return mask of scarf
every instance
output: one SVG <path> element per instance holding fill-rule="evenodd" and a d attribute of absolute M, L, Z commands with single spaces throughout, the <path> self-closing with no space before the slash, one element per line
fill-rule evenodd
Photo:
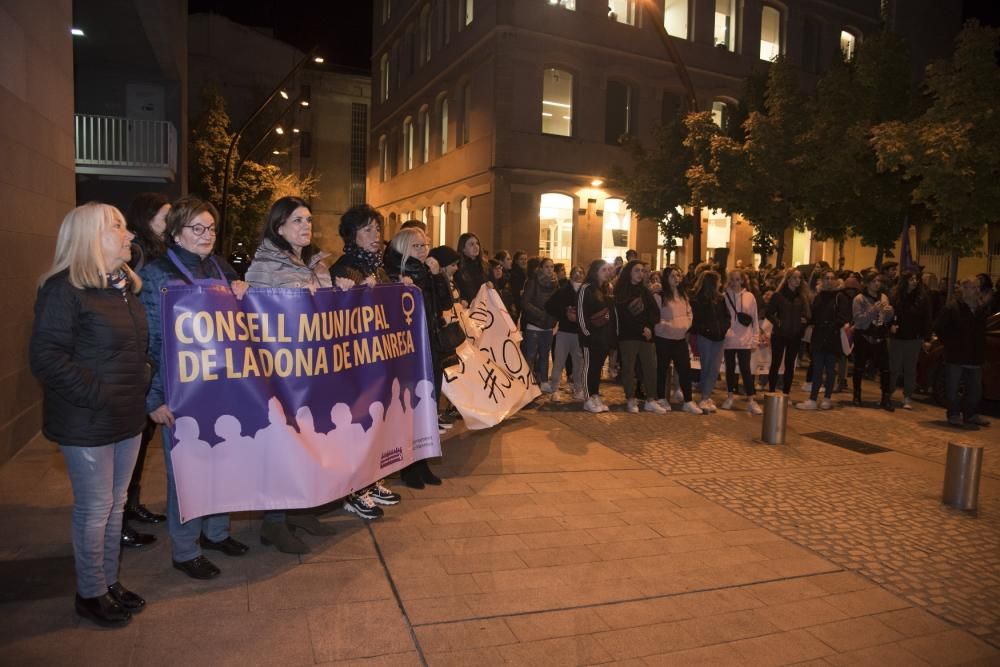
<path fill-rule="evenodd" d="M 353 243 L 345 245 L 344 254 L 351 258 L 353 264 L 362 270 L 366 276 L 376 274 L 377 270 L 382 267 L 382 255 L 365 250 Z"/>
<path fill-rule="evenodd" d="M 124 294 L 126 294 L 129 286 L 129 279 L 124 270 L 120 269 L 115 274 L 106 274 L 107 283 L 109 287 L 117 289 Z"/>

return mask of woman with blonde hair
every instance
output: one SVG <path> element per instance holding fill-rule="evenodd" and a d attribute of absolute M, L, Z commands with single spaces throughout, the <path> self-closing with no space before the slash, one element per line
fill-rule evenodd
<path fill-rule="evenodd" d="M 143 304 L 137 296 L 142 282 L 128 266 L 132 236 L 120 211 L 104 204 L 92 203 L 75 208 L 65 217 L 59 230 L 53 266 L 40 278 L 30 349 L 30 366 L 43 387 L 43 434 L 61 448 L 74 493 L 72 536 L 77 583 L 76 613 L 102 626 L 123 626 L 146 604 L 143 599 L 125 588 L 119 581 L 120 540 L 123 510 L 145 423 L 144 398 L 150 372 L 147 360 L 148 334 Z"/>
<path fill-rule="evenodd" d="M 751 415 L 762 415 L 762 410 L 755 400 L 755 384 L 750 362 L 751 352 L 759 343 L 760 335 L 757 301 L 754 295 L 749 291 L 746 273 L 741 269 L 729 270 L 724 299 L 729 312 L 731 323 L 723 345 L 726 368 L 727 396 L 722 406 L 725 410 L 732 409 L 735 395 L 738 391 L 737 365 L 742 378 L 747 397 L 747 408 Z"/>

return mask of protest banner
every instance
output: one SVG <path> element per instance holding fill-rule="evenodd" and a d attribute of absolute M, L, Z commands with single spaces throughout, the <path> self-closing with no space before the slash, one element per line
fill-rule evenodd
<path fill-rule="evenodd" d="M 515 413 L 540 395 L 540 389 L 520 348 L 521 335 L 503 304 L 498 292 L 484 285 L 467 309 L 456 307 L 456 313 L 468 338 L 457 350 L 458 363 L 445 369 L 442 391 L 461 413 L 467 429 L 474 430 L 492 427 Z"/>
<path fill-rule="evenodd" d="M 212 513 L 311 507 L 335 500 L 422 458 L 440 456 L 436 401 L 433 395 L 433 376 L 421 293 L 418 288 L 396 284 L 357 288 L 348 291 L 291 289 L 250 289 L 240 302 L 225 286 L 170 286 L 161 294 L 164 374 L 168 404 L 176 419 L 171 450 L 182 522 Z"/>

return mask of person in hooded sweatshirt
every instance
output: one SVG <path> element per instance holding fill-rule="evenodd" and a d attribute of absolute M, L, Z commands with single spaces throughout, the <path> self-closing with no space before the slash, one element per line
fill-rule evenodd
<path fill-rule="evenodd" d="M 583 363 L 579 372 L 586 376 L 588 397 L 583 404 L 584 410 L 594 413 L 606 412 L 610 409 L 604 404 L 599 394 L 601 372 L 610 350 L 617 340 L 618 324 L 610 285 L 614 272 L 614 266 L 601 259 L 596 259 L 590 264 L 583 284 L 578 292 L 577 301 L 577 313 L 580 330 L 580 341 L 583 354 Z"/>
<path fill-rule="evenodd" d="M 700 380 L 701 402 L 697 405 L 703 412 L 712 413 L 718 409 L 712 398 L 712 393 L 719 374 L 725 338 L 731 323 L 729 311 L 722 295 L 719 275 L 715 270 L 707 269 L 700 272 L 692 289 L 691 304 L 693 317 L 691 331 L 696 334 L 696 343 L 700 366 Z"/>
<path fill-rule="evenodd" d="M 888 345 L 890 372 L 889 392 L 891 397 L 902 375 L 904 387 L 902 408 L 912 410 L 912 398 L 916 385 L 916 368 L 921 347 L 924 341 L 930 339 L 932 322 L 930 302 L 925 288 L 916 273 L 911 271 L 904 271 L 891 294 L 890 301 L 894 310 L 894 318 L 890 327 Z"/>
<path fill-rule="evenodd" d="M 584 268 L 575 265 L 570 272 L 568 284 L 560 288 L 545 304 L 546 311 L 559 320 L 555 337 L 553 364 L 548 384 L 553 388 L 552 399 L 558 402 L 562 374 L 568 357 L 572 364 L 573 396 L 574 400 L 583 401 L 587 398 L 586 378 L 582 372 L 583 360 L 579 337 L 580 330 L 577 312 L 577 296 L 585 277 Z"/>
<path fill-rule="evenodd" d="M 783 362 L 784 366 L 782 390 L 785 395 L 789 394 L 792 387 L 796 360 L 805 327 L 811 316 L 811 300 L 808 288 L 799 271 L 793 268 L 785 272 L 765 311 L 765 316 L 773 326 L 771 338 L 771 362 L 768 378 L 769 391 L 774 392 L 777 386 L 778 372 Z"/>
<path fill-rule="evenodd" d="M 653 342 L 653 329 L 659 319 L 659 309 L 651 292 L 644 283 L 646 277 L 643 264 L 635 259 L 624 265 L 613 290 L 615 307 L 619 325 L 619 347 L 622 371 L 621 376 L 626 399 L 626 411 L 630 413 L 640 412 L 636 395 L 636 362 L 638 361 L 643 377 L 643 385 L 648 392 L 655 388 L 655 348 Z M 644 411 L 662 414 L 667 411 L 651 397 L 644 404 Z"/>
<path fill-rule="evenodd" d="M 734 404 L 734 395 L 738 390 L 737 365 L 743 380 L 745 392 L 748 398 L 747 409 L 751 415 L 762 415 L 762 410 L 755 399 L 755 385 L 750 360 L 752 351 L 758 344 L 760 337 L 760 327 L 758 317 L 757 299 L 745 286 L 747 282 L 744 272 L 740 269 L 734 269 L 729 272 L 726 288 L 724 292 L 724 300 L 730 316 L 731 324 L 724 341 L 724 352 L 726 365 L 727 397 L 721 407 L 727 410 L 732 409 Z"/>
<path fill-rule="evenodd" d="M 523 329 L 522 350 L 526 360 L 540 384 L 541 391 L 551 393 L 557 389 L 550 384 L 548 376 L 550 353 L 554 328 L 559 320 L 545 310 L 545 305 L 556 292 L 558 287 L 554 271 L 554 264 L 550 258 L 543 258 L 524 288 L 521 299 L 522 325 Z"/>
<path fill-rule="evenodd" d="M 664 269 L 661 282 L 662 288 L 660 294 L 654 295 L 660 307 L 660 317 L 654 328 L 654 339 L 657 367 L 656 389 L 659 404 L 666 410 L 671 410 L 668 395 L 668 373 L 671 363 L 678 378 L 678 384 L 684 401 L 682 411 L 698 415 L 704 413 L 693 400 L 690 355 L 687 336 L 693 322 L 693 316 L 690 302 L 683 286 L 683 276 L 677 266 Z"/>

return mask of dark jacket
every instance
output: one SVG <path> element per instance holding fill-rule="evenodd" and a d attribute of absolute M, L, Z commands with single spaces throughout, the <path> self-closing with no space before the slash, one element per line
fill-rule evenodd
<path fill-rule="evenodd" d="M 615 305 L 619 326 L 618 340 L 634 340 L 647 341 L 643 333 L 643 328 L 648 328 L 651 334 L 659 319 L 659 308 L 650 290 L 643 285 L 639 285 L 637 292 L 633 297 L 624 302 L 616 301 Z M 647 342 L 653 342 L 650 337 Z"/>
<path fill-rule="evenodd" d="M 374 275 L 376 283 L 388 283 L 390 280 L 384 268 L 380 266 L 373 272 L 369 270 L 354 257 L 346 254 L 340 256 L 330 269 L 331 280 L 335 283 L 337 277 L 351 279 L 356 285 L 362 283 L 370 276 Z"/>
<path fill-rule="evenodd" d="M 893 299 L 892 303 L 895 317 L 892 324 L 898 328 L 892 338 L 901 340 L 930 339 L 932 322 L 931 315 L 931 305 L 926 291 L 923 287 L 919 287 L 902 298 Z"/>
<path fill-rule="evenodd" d="M 806 318 L 807 306 L 800 292 L 789 289 L 786 285 L 781 290 L 774 293 L 765 310 L 765 318 L 773 324 L 773 334 L 781 338 L 790 339 L 802 338 L 806 324 L 802 320 Z"/>
<path fill-rule="evenodd" d="M 525 270 L 515 263 L 511 269 L 509 275 L 509 285 L 515 302 L 519 303 L 524 288 L 527 281 L 527 276 Z"/>
<path fill-rule="evenodd" d="M 459 269 L 454 276 L 454 282 L 462 300 L 468 303 L 473 301 L 484 283 L 488 282 L 488 266 L 481 259 L 471 260 L 463 255 L 460 261 Z"/>
<path fill-rule="evenodd" d="M 810 349 L 814 352 L 821 352 L 829 354 L 842 354 L 843 350 L 840 338 L 840 331 L 846 323 L 851 322 L 851 305 L 847 297 L 839 290 L 819 291 L 813 299 L 811 323 L 814 327 L 810 341 Z"/>
<path fill-rule="evenodd" d="M 545 308 L 547 312 L 558 319 L 558 332 L 578 334 L 580 329 L 576 316 L 577 302 L 577 291 L 570 282 L 567 285 L 558 289 L 546 303 Z M 570 312 L 574 317 L 570 320 Z"/>
<path fill-rule="evenodd" d="M 30 368 L 43 387 L 43 432 L 47 438 L 61 445 L 97 446 L 113 443 L 139 434 L 147 424 L 144 398 L 150 378 L 147 320 L 142 303 L 137 295 L 112 288 L 102 289 L 94 288 L 78 289 L 70 284 L 67 270 L 50 277 L 38 291 L 30 350 Z"/>
<path fill-rule="evenodd" d="M 542 329 L 551 329 L 557 324 L 557 318 L 545 310 L 545 305 L 548 301 L 558 290 L 558 285 L 555 277 L 547 278 L 539 269 L 535 277 L 526 284 L 521 299 L 522 324 L 530 324 Z"/>
<path fill-rule="evenodd" d="M 170 281 L 187 282 L 168 256 L 164 256 L 147 265 L 140 273 L 143 283 L 141 298 L 146 310 L 149 333 L 149 352 L 154 368 L 150 385 L 145 403 L 148 414 L 166 403 L 165 389 L 161 372 L 162 346 L 160 296 L 162 288 Z M 181 262 L 196 280 L 209 279 L 221 279 L 211 257 L 203 260 L 197 255 L 175 245 L 170 247 Z M 238 275 L 225 259 L 216 255 L 214 258 L 223 272 L 223 276 L 229 283 L 238 279 Z"/>
<path fill-rule="evenodd" d="M 385 270 L 391 281 L 398 282 L 403 275 L 409 277 L 422 293 L 425 316 L 431 341 L 435 341 L 437 335 L 444 323 L 440 313 L 452 309 L 453 303 L 449 282 L 443 272 L 433 275 L 425 264 L 413 256 L 408 258 L 405 267 L 401 266 L 402 256 L 399 252 L 390 247 L 385 254 Z"/>
<path fill-rule="evenodd" d="M 944 344 L 944 355 L 946 363 L 960 365 L 982 366 L 985 362 L 986 336 L 986 326 L 988 318 L 988 309 L 982 305 L 974 311 L 963 301 L 958 300 L 945 306 L 934 324 L 934 331 Z"/>
<path fill-rule="evenodd" d="M 580 332 L 580 341 L 582 345 L 592 348 L 610 348 L 615 344 L 617 339 L 618 323 L 613 299 L 611 295 L 598 294 L 593 285 L 584 282 L 577 294 L 577 309 Z M 598 321 L 596 316 L 606 310 L 608 316 Z"/>
<path fill-rule="evenodd" d="M 696 295 L 690 299 L 693 320 L 691 332 L 700 335 L 709 340 L 718 342 L 723 341 L 731 325 L 731 317 L 725 301 L 721 295 L 715 300 L 701 298 Z"/>

